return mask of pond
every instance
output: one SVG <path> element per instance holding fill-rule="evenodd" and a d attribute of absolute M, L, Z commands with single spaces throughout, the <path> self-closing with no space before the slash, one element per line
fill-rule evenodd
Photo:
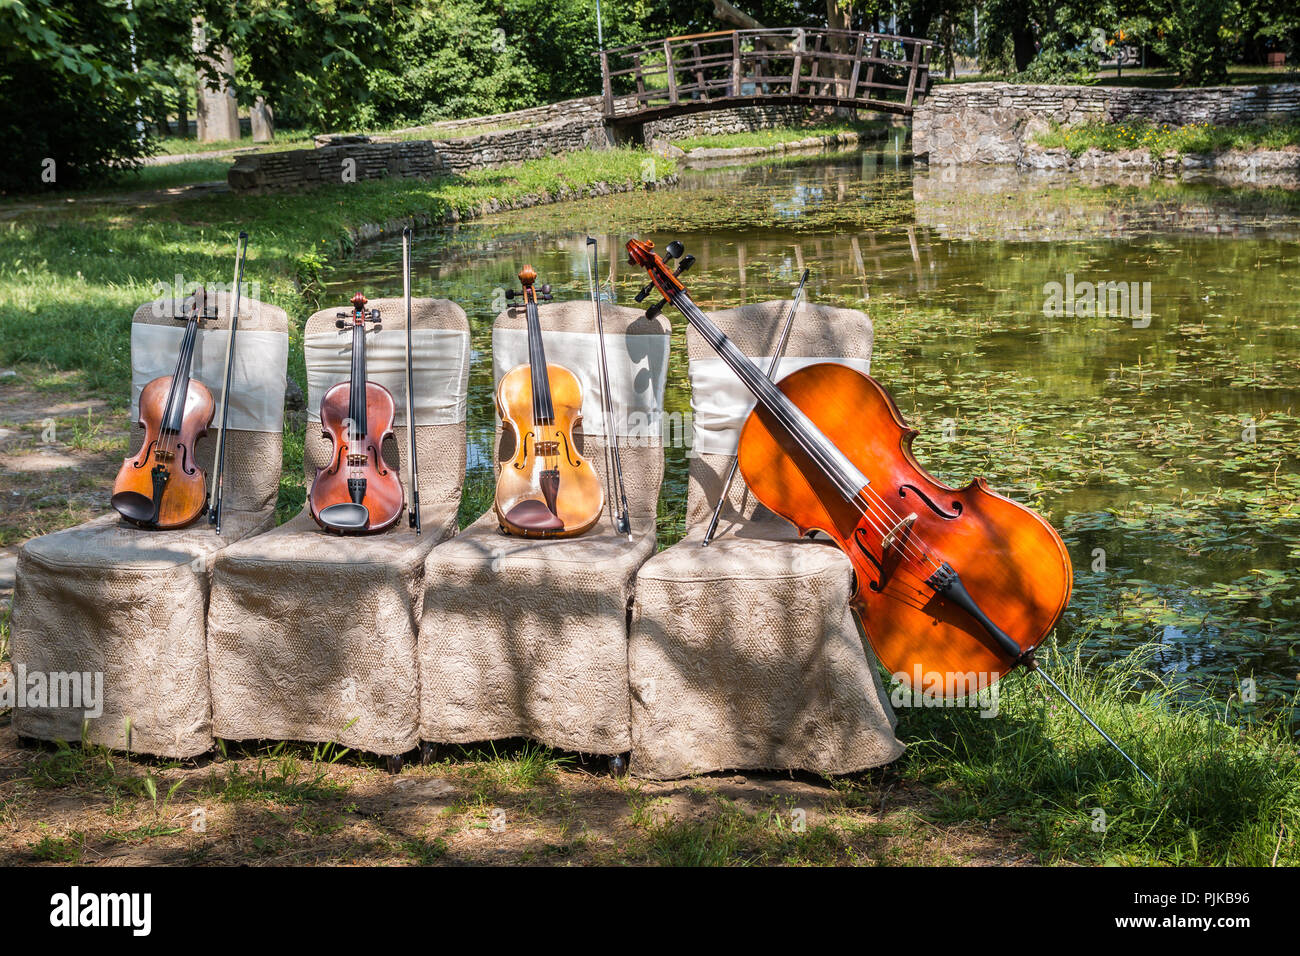
<path fill-rule="evenodd" d="M 627 237 L 682 240 L 697 259 L 689 288 L 705 309 L 788 297 L 806 264 L 809 300 L 865 309 L 875 324 L 874 371 L 920 435 L 914 449 L 923 466 L 951 484 L 977 477 L 1048 516 L 1065 537 L 1076 569 L 1075 595 L 1057 637 L 1105 660 L 1147 645 L 1155 666 L 1194 697 L 1226 701 L 1250 677 L 1260 703 L 1292 700 L 1300 674 L 1300 296 L 1300 201 L 1292 194 L 1259 189 L 1063 179 L 1005 170 L 914 169 L 895 138 L 870 150 L 683 173 L 677 188 L 544 207 L 470 224 L 416 240 L 416 293 L 455 299 L 472 323 L 471 466 L 464 519 L 471 520 L 491 503 L 492 375 L 489 337 L 497 290 L 511 287 L 520 264 L 531 262 L 560 299 L 586 296 L 585 236 L 596 235 L 617 302 L 628 305 L 645 278 L 617 255 Z M 392 242 L 375 245 L 331 276 L 329 293 L 340 302 L 359 287 L 371 296 L 401 294 L 399 247 Z M 661 545 L 680 536 L 686 467 L 685 448 L 670 448 L 660 508 Z M 688 412 L 683 319 L 676 315 L 667 409 Z M 1114 285 L 1092 309 L 1087 289 L 1098 282 Z"/>

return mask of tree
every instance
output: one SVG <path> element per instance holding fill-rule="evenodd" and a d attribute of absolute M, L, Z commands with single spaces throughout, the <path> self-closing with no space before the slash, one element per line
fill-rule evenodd
<path fill-rule="evenodd" d="M 0 191 L 9 192 L 80 186 L 132 167 L 150 150 L 149 131 L 143 125 L 142 105 L 155 78 L 151 65 L 132 55 L 132 38 L 145 37 L 156 24 L 150 17 L 111 0 L 8 0 L 0 5 L 0 31 L 6 38 L 0 49 L 0 132 L 6 144 L 7 161 L 0 165 Z"/>

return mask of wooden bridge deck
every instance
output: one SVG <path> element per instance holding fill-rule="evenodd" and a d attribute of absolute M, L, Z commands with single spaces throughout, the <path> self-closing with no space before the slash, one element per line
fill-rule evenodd
<path fill-rule="evenodd" d="M 827 105 L 910 114 L 917 98 L 928 92 L 930 41 L 893 35 L 821 29 L 782 28 L 758 30 L 737 30 L 675 37 L 600 51 L 605 119 L 611 123 L 643 122 L 679 114 L 757 104 L 792 104 Z"/>

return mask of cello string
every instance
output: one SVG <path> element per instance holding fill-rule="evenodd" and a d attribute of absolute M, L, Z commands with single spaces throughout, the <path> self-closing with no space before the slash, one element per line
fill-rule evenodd
<path fill-rule="evenodd" d="M 788 414 L 782 402 L 793 404 L 767 377 L 760 376 L 764 380 L 760 383 L 745 382 L 746 386 L 763 402 L 765 408 L 801 446 L 805 452 L 832 480 L 842 497 L 870 521 L 874 530 L 881 536 L 883 557 L 883 544 L 891 529 L 904 518 L 868 485 L 865 489 L 855 489 L 852 493 L 846 492 L 843 475 L 838 474 L 832 462 L 827 459 L 815 436 L 803 434 L 803 424 Z M 929 553 L 929 545 L 922 547 L 920 536 L 914 536 L 903 529 L 900 550 L 910 559 L 923 565 L 927 562 L 938 568 L 939 564 Z M 685 291 L 681 289 L 669 300 L 690 319 L 692 314 L 676 299 L 683 298 L 687 306 L 703 315 Z M 864 491 L 874 495 L 879 504 L 863 498 Z M 750 371 L 752 363 L 743 370 Z"/>

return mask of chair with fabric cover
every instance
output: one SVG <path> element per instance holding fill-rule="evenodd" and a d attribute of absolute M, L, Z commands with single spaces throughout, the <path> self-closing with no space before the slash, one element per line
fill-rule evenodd
<path fill-rule="evenodd" d="M 405 513 L 386 532 L 343 536 L 322 531 L 306 507 L 288 522 L 223 554 L 215 565 L 208 626 L 214 733 L 218 738 L 330 742 L 396 759 L 417 744 L 418 708 L 416 646 L 426 556 L 436 543 L 455 533 L 466 459 L 465 426 L 469 364 L 469 329 L 464 310 L 449 300 L 415 299 L 412 306 L 416 436 L 422 533 L 416 536 Z M 351 331 L 336 329 L 337 308 L 311 315 L 304 332 L 309 414 L 304 461 L 307 484 L 330 459 L 330 443 L 320 429 L 320 400 L 329 387 L 350 378 Z M 395 439 L 384 443 L 384 457 L 399 473 L 409 502 L 406 417 L 405 310 L 401 299 L 378 299 L 368 304 L 381 315 L 381 329 L 367 332 L 367 379 L 390 390 L 397 408 Z"/>
<path fill-rule="evenodd" d="M 420 739 L 436 744 L 463 743 L 522 736 L 559 748 L 614 757 L 630 749 L 627 667 L 627 620 L 636 570 L 654 553 L 657 500 L 663 473 L 662 414 L 670 330 L 664 319 L 647 319 L 641 310 L 610 306 L 603 308 L 610 378 L 631 518 L 632 542 L 614 532 L 609 501 L 600 522 L 577 538 L 527 539 L 504 534 L 492 509 L 455 537 L 432 550 L 426 564 L 426 590 L 420 645 Z M 547 361 L 568 368 L 579 378 L 583 391 L 582 452 L 605 481 L 607 449 L 600 385 L 598 344 L 590 302 L 576 301 L 538 306 Z M 525 309 L 502 312 L 493 326 L 494 380 L 528 360 Z M 499 421 L 495 437 L 499 459 L 509 457 L 501 427 Z"/>
<path fill-rule="evenodd" d="M 218 537 L 205 515 L 179 529 L 149 530 L 129 524 L 113 512 L 80 525 L 27 541 L 19 553 L 11 629 L 11 654 L 17 683 L 67 684 L 67 675 L 102 675 L 74 683 L 103 699 L 94 707 L 21 706 L 12 710 L 13 727 L 20 736 L 42 740 L 85 741 L 116 749 L 171 758 L 189 758 L 211 749 L 212 741 L 205 624 L 213 560 L 225 546 L 272 527 L 281 471 L 283 411 L 288 350 L 287 317 L 283 310 L 243 296 L 241 302 L 226 448 L 222 534 Z M 132 393 L 131 421 L 136 423 L 139 394 L 149 380 L 173 373 L 185 325 L 173 317 L 184 303 L 165 297 L 139 307 L 131 331 Z M 225 290 L 215 296 L 218 319 L 201 322 L 191 375 L 209 388 L 217 404 L 212 428 L 197 446 L 198 459 L 211 481 L 221 412 L 232 299 Z M 139 452 L 144 432 L 135 427 L 131 440 L 131 457 Z M 103 694 L 94 694 L 98 678 Z"/>
<path fill-rule="evenodd" d="M 703 536 L 734 456 L 740 429 L 753 406 L 753 398 L 694 328 L 687 331 L 693 424 L 685 537 L 647 562 L 638 574 L 629 643 L 632 721 L 631 770 L 639 776 L 666 779 L 728 769 L 800 769 L 829 774 L 853 772 L 894 760 L 903 750 L 893 733 L 894 717 L 878 677 L 876 661 L 849 607 L 853 577 L 849 560 L 830 542 L 798 538 L 792 526 L 757 503 L 737 474 L 711 545 L 703 546 Z M 778 378 L 814 361 L 838 361 L 868 372 L 873 339 L 871 320 L 860 311 L 805 304 L 796 316 Z M 718 326 L 765 371 L 789 302 L 767 302 L 710 314 Z"/>

